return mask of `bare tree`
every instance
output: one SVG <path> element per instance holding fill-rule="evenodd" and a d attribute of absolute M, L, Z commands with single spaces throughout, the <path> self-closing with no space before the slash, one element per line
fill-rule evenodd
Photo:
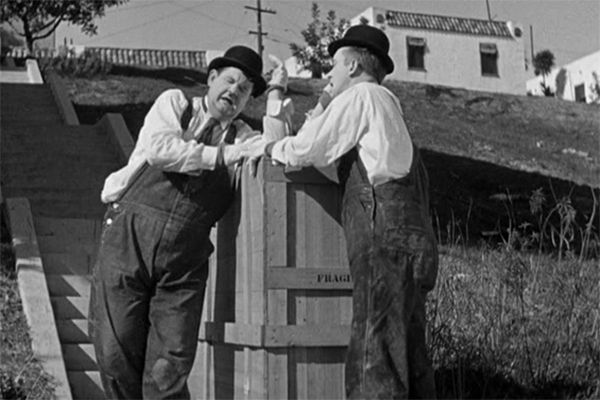
<path fill-rule="evenodd" d="M 80 26 L 83 33 L 93 36 L 97 31 L 97 26 L 94 21 L 96 18 L 104 16 L 105 10 L 111 7 L 121 5 L 129 0 L 0 0 L 0 22 L 7 22 L 19 36 L 23 37 L 29 52 L 33 51 L 35 41 L 45 38 L 51 35 L 62 22 L 66 22 Z"/>

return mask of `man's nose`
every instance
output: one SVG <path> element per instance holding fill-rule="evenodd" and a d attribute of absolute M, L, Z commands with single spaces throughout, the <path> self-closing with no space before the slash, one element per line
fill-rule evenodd
<path fill-rule="evenodd" d="M 234 82 L 230 87 L 230 92 L 233 93 L 238 94 L 243 92 L 243 88 L 242 83 L 238 82 Z"/>

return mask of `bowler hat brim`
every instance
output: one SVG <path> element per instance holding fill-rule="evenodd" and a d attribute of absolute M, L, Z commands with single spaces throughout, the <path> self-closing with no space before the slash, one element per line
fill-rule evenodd
<path fill-rule="evenodd" d="M 392 60 L 388 54 L 384 53 L 379 49 L 373 46 L 372 43 L 358 39 L 352 38 L 343 38 L 332 42 L 329 44 L 328 49 L 329 54 L 333 57 L 336 51 L 340 48 L 349 46 L 366 48 L 376 56 L 380 59 L 387 74 L 390 74 L 394 69 L 394 64 Z"/>
<path fill-rule="evenodd" d="M 252 96 L 257 97 L 264 93 L 267 87 L 266 83 L 262 76 L 257 73 L 235 59 L 226 57 L 217 57 L 211 61 L 208 67 L 208 71 L 225 67 L 235 67 L 243 71 L 244 73 L 253 84 L 253 89 Z"/>

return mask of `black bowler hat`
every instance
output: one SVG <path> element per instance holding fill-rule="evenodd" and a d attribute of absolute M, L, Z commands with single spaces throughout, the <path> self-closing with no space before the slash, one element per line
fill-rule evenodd
<path fill-rule="evenodd" d="M 208 67 L 208 71 L 225 67 L 236 67 L 243 71 L 250 81 L 254 84 L 252 93 L 253 97 L 260 96 L 266 89 L 266 83 L 262 76 L 262 71 L 263 65 L 260 56 L 253 50 L 245 46 L 237 45 L 229 48 L 222 57 L 218 57 L 212 60 Z"/>
<path fill-rule="evenodd" d="M 394 63 L 388 54 L 390 45 L 387 37 L 383 31 L 373 26 L 360 24 L 350 27 L 345 33 L 343 37 L 329 44 L 328 49 L 329 53 L 332 57 L 339 48 L 347 46 L 351 46 L 367 48 L 372 53 L 379 58 L 388 74 L 394 70 Z"/>

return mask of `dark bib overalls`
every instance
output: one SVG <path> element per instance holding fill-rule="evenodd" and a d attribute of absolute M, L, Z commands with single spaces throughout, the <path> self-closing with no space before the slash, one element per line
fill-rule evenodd
<path fill-rule="evenodd" d="M 207 259 L 213 250 L 209 237 L 211 228 L 224 214 L 234 198 L 234 169 L 222 168 L 211 171 L 203 171 L 199 177 L 178 173 L 166 172 L 145 163 L 119 201 L 109 205 L 105 218 L 97 262 L 95 266 L 90 304 L 90 335 L 94 344 L 104 389 L 108 398 L 190 398 L 186 381 L 194 361 L 208 269 Z M 235 136 L 235 128 L 233 122 L 224 141 L 231 144 Z"/>
<path fill-rule="evenodd" d="M 436 242 L 429 215 L 427 174 L 421 161 L 418 149 L 414 147 L 412 164 L 408 176 L 376 186 L 370 184 L 363 164 L 355 148 L 343 157 L 339 168 L 340 180 L 344 187 L 342 216 L 353 283 L 353 317 L 350 342 L 347 354 L 345 378 L 347 398 L 385 399 L 405 398 L 435 398 L 435 387 L 432 368 L 427 354 L 425 342 L 425 293 L 433 288 L 437 274 L 438 256 Z"/>

